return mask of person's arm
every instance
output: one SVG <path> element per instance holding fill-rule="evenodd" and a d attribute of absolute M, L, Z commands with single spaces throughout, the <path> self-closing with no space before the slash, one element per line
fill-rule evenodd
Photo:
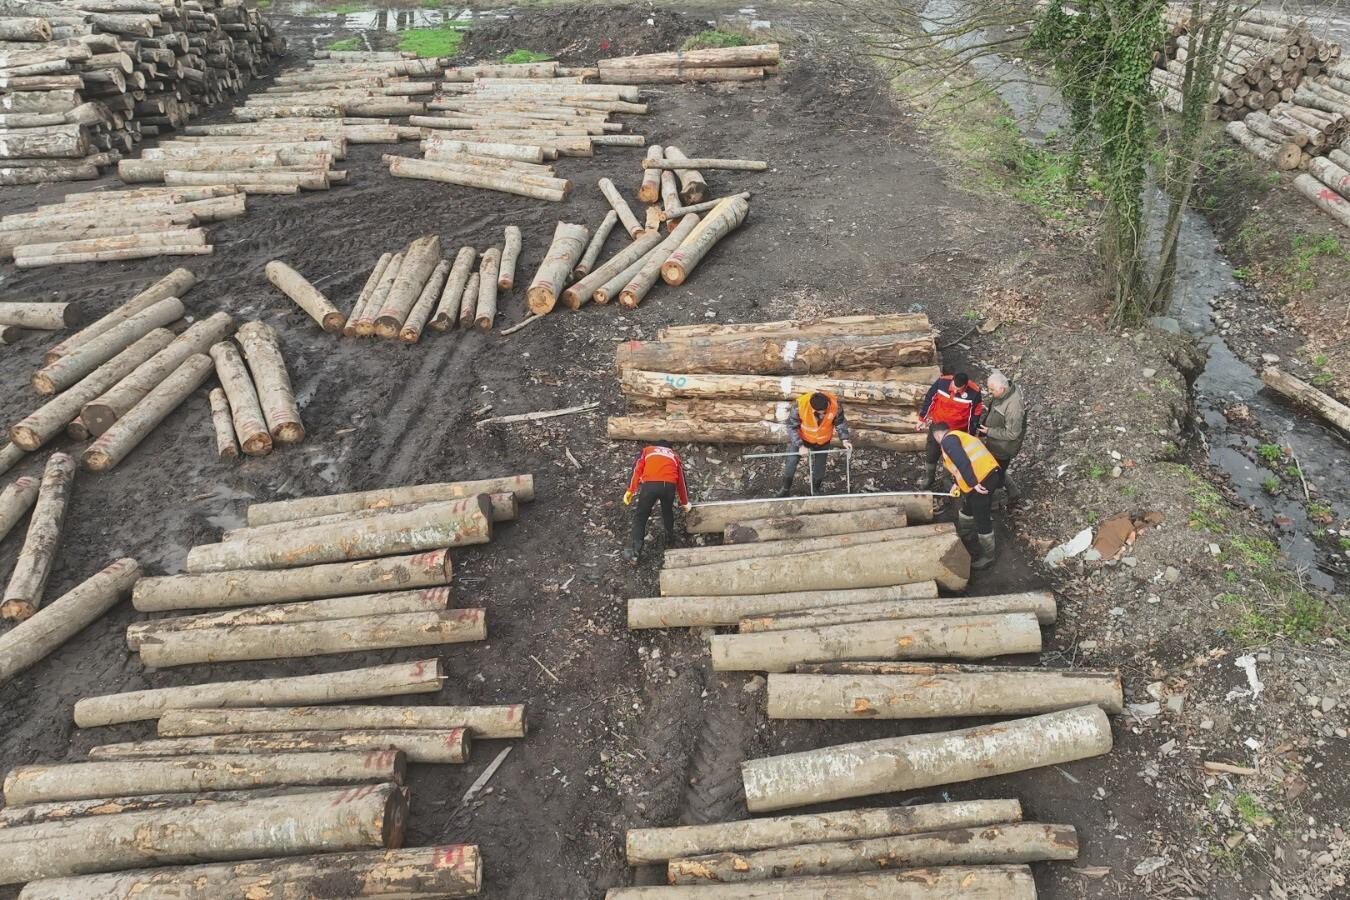
<path fill-rule="evenodd" d="M 793 452 L 799 451 L 802 447 L 802 443 L 800 431 L 801 421 L 799 411 L 794 403 L 787 421 L 789 449 Z"/>
<path fill-rule="evenodd" d="M 639 488 L 641 477 L 645 464 L 645 453 L 640 453 L 638 458 L 634 466 L 626 494 L 631 495 L 636 494 Z"/>
<path fill-rule="evenodd" d="M 684 466 L 682 460 L 677 457 L 676 461 L 677 477 L 676 486 L 679 503 L 683 506 L 688 506 L 690 502 L 687 489 Z"/>
<path fill-rule="evenodd" d="M 1019 391 L 1014 397 L 1015 402 L 1009 404 L 1004 411 L 1004 418 L 1003 439 L 1013 441 L 1019 440 L 1023 437 L 1026 425 L 1026 411 Z"/>
<path fill-rule="evenodd" d="M 980 422 L 984 414 L 985 410 L 981 392 L 977 390 L 970 390 L 970 411 L 969 418 L 966 430 L 968 434 L 976 434 Z"/>
<path fill-rule="evenodd" d="M 966 453 L 959 439 L 950 433 L 941 441 L 941 449 L 957 470 L 967 485 L 974 487 L 978 482 L 969 458 Z"/>
<path fill-rule="evenodd" d="M 943 379 L 938 379 L 931 385 L 926 394 L 919 412 L 919 418 L 925 421 L 928 417 L 930 408 L 939 390 Z"/>
<path fill-rule="evenodd" d="M 840 404 L 835 422 L 835 428 L 841 441 L 851 441 L 850 431 L 844 406 Z"/>

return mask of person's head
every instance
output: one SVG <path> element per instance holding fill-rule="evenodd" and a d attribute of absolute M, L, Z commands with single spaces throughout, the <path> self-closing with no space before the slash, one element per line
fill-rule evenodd
<path fill-rule="evenodd" d="M 1001 397 L 1009 390 L 1010 386 L 1008 378 L 999 370 L 995 370 L 989 374 L 986 385 L 990 393 L 996 398 Z"/>
<path fill-rule="evenodd" d="M 818 414 L 824 413 L 829 408 L 829 399 L 824 393 L 816 392 L 811 395 L 809 402 L 812 409 Z"/>
<path fill-rule="evenodd" d="M 941 442 L 951 430 L 948 424 L 941 422 L 933 422 L 929 429 L 929 434 L 934 441 Z"/>
<path fill-rule="evenodd" d="M 664 440 L 659 440 L 652 442 L 652 446 L 667 449 L 672 449 L 672 445 L 671 442 Z"/>
<path fill-rule="evenodd" d="M 963 372 L 957 372 L 952 377 L 952 385 L 957 390 L 964 390 L 969 383 L 969 377 L 967 373 Z"/>

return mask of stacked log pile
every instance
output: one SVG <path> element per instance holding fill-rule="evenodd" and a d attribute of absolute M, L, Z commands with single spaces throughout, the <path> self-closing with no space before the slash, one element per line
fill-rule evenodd
<path fill-rule="evenodd" d="M 608 433 L 611 439 L 782 445 L 787 442 L 786 422 L 799 395 L 810 390 L 830 390 L 845 404 L 855 446 L 900 451 L 921 451 L 926 436 L 916 433 L 918 408 L 930 384 L 939 376 L 934 333 L 925 314 L 849 316 L 818 320 L 716 325 L 673 326 L 662 331 L 656 341 L 620 343 L 615 352 L 621 388 L 634 414 L 609 418 Z"/>
<path fill-rule="evenodd" d="M 7 0 L 0 12 L 0 171 L 0 184 L 25 184 L 93 178 L 143 139 L 181 126 L 202 111 L 239 91 L 285 48 L 259 11 L 233 0 Z"/>
<path fill-rule="evenodd" d="M 286 363 L 275 331 L 269 325 L 257 321 L 244 324 L 235 335 L 237 344 L 226 339 L 214 343 L 207 349 L 221 385 L 210 392 L 212 419 L 219 457 L 225 460 L 238 458 L 240 452 L 252 456 L 268 455 L 275 446 L 300 443 L 306 436 Z"/>
<path fill-rule="evenodd" d="M 597 78 L 601 84 L 628 85 L 758 81 L 777 74 L 780 63 L 780 46 L 773 44 L 667 52 L 603 59 L 598 62 Z"/>
<path fill-rule="evenodd" d="M 204 225 L 245 215 L 246 196 L 234 186 L 209 185 L 197 186 L 147 187 L 122 191 L 96 191 L 66 195 L 63 202 L 44 205 L 32 211 L 0 217 L 0 258 L 12 258 L 18 267 L 25 268 L 71 263 L 112 261 L 160 256 L 209 254 L 214 250 L 208 239 Z"/>

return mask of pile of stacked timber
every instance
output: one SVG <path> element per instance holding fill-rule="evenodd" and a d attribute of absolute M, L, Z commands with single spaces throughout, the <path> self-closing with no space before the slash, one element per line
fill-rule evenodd
<path fill-rule="evenodd" d="M 19 268 L 72 263 L 134 259 L 165 255 L 201 255 L 213 252 L 203 225 L 245 215 L 246 195 L 232 186 L 209 185 L 205 186 L 146 187 L 122 191 L 96 191 L 66 195 L 63 202 L 45 205 L 29 212 L 11 214 L 0 218 L 0 258 L 12 257 Z"/>
<path fill-rule="evenodd" d="M 934 334 L 925 314 L 853 315 L 819 320 L 746 324 L 673 326 L 662 331 L 656 341 L 618 344 L 616 355 L 621 387 L 633 415 L 609 418 L 608 433 L 611 439 L 783 445 L 787 440 L 786 421 L 799 395 L 814 390 L 832 391 L 846 406 L 855 446 L 902 451 L 921 451 L 926 436 L 916 433 L 918 407 L 939 371 Z"/>
<path fill-rule="evenodd" d="M 1230 122 L 1242 120 L 1253 111 L 1271 111 L 1281 104 L 1293 101 L 1299 88 L 1322 75 L 1328 64 L 1340 58 L 1340 44 L 1320 40 L 1310 33 L 1306 18 L 1250 8 L 1224 35 L 1221 46 L 1224 53 L 1215 102 L 1216 115 Z M 1172 4 L 1164 14 L 1170 32 L 1166 52 L 1158 54 L 1159 67 L 1152 70 L 1153 83 L 1166 107 L 1179 112 L 1182 107 L 1182 89 L 1192 32 L 1198 25 L 1191 21 L 1191 10 L 1187 4 Z"/>
<path fill-rule="evenodd" d="M 724 198 L 706 199 L 707 183 L 701 170 L 722 170 L 759 172 L 768 170 L 767 162 L 755 160 L 709 158 L 689 158 L 676 146 L 653 145 L 647 148 L 646 156 L 642 163 L 643 174 L 637 193 L 639 201 L 654 205 L 658 220 L 666 222 L 668 229 L 674 230 L 685 216 L 714 209 Z M 743 192 L 734 196 L 749 200 L 750 192 Z"/>
<path fill-rule="evenodd" d="M 227 137 L 166 142 L 138 157 L 118 162 L 118 176 L 127 184 L 158 182 L 173 186 L 228 186 L 243 194 L 294 194 L 301 190 L 327 190 L 331 185 L 346 183 L 346 171 L 332 169 L 335 160 L 346 153 L 346 138 L 336 141 L 303 139 L 285 143 L 269 138 L 240 137 L 240 141 Z"/>
<path fill-rule="evenodd" d="M 1338 149 L 1331 151 L 1327 157 L 1313 158 L 1309 163 L 1309 172 L 1296 175 L 1294 185 L 1297 190 L 1321 209 L 1338 220 L 1343 225 L 1350 228 L 1350 151 Z M 1350 141 L 1345 145 L 1350 149 Z"/>
<path fill-rule="evenodd" d="M 0 7 L 0 184 L 23 184 L 92 178 L 143 139 L 180 126 L 206 108 L 241 89 L 285 48 L 259 11 L 234 0 L 6 0 Z"/>
<path fill-rule="evenodd" d="M 439 61 L 396 52 L 359 52 L 360 59 L 352 59 L 353 51 L 334 59 L 332 50 L 317 56 L 304 67 L 288 69 L 279 74 L 272 86 L 247 98 L 243 106 L 235 109 L 232 114 L 238 119 L 253 120 L 280 118 L 320 118 L 337 120 L 417 115 L 426 111 L 426 96 L 436 93 L 436 84 L 431 81 L 410 81 L 411 76 L 434 75 L 440 71 Z"/>
<path fill-rule="evenodd" d="M 238 345 L 226 338 L 210 345 L 208 350 L 221 386 L 210 391 L 209 399 L 219 458 L 224 460 L 237 459 L 241 452 L 251 456 L 269 455 L 274 446 L 302 442 L 306 434 L 278 337 L 270 326 L 257 321 L 244 324 L 235 335 Z M 83 420 L 93 426 L 87 411 Z"/>
<path fill-rule="evenodd" d="M 29 333 L 35 331 L 57 331 L 79 325 L 82 313 L 77 303 L 43 302 L 0 302 L 0 345 L 13 344 Z"/>
<path fill-rule="evenodd" d="M 597 78 L 603 84 L 633 85 L 696 82 L 758 81 L 777 74 L 780 61 L 780 48 L 777 43 L 758 45 L 668 52 L 604 59 L 598 62 Z"/>

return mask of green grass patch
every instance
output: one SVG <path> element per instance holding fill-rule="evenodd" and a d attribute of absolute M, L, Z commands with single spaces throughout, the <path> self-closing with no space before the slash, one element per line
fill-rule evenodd
<path fill-rule="evenodd" d="M 1227 531 L 1228 506 L 1220 494 L 1208 484 L 1198 483 L 1191 488 L 1190 495 L 1194 504 L 1188 521 L 1192 528 L 1208 531 L 1217 534 L 1223 534 Z"/>
<path fill-rule="evenodd" d="M 1251 828 L 1260 828 L 1270 826 L 1276 823 L 1274 816 L 1260 805 L 1250 794 L 1240 793 L 1234 797 L 1234 807 L 1242 821 Z"/>
<path fill-rule="evenodd" d="M 505 64 L 523 64 L 545 62 L 549 61 L 553 58 L 551 54 L 525 49 L 517 49 L 502 58 L 501 62 Z"/>
<path fill-rule="evenodd" d="M 1306 507 L 1306 513 L 1309 519 L 1316 523 L 1324 525 L 1330 524 L 1334 519 L 1333 509 L 1327 504 L 1317 501 L 1310 501 Z"/>
<path fill-rule="evenodd" d="M 258 0 L 255 4 L 255 8 L 262 10 L 270 8 L 271 4 L 271 0 Z"/>
<path fill-rule="evenodd" d="M 464 36 L 464 31 L 461 25 L 449 23 L 438 27 L 410 29 L 402 32 L 397 46 L 399 50 L 414 53 L 420 57 L 436 57 L 451 56 L 457 53 Z"/>
<path fill-rule="evenodd" d="M 364 49 L 361 40 L 358 36 L 331 42 L 325 49 L 339 51 L 358 51 Z"/>
<path fill-rule="evenodd" d="M 712 49 L 745 46 L 751 43 L 747 36 L 718 28 L 703 31 L 690 37 L 684 42 L 681 49 L 686 50 Z"/>
<path fill-rule="evenodd" d="M 1265 478 L 1262 482 L 1262 487 L 1265 492 L 1273 496 L 1279 493 L 1281 488 L 1281 483 L 1279 479 L 1273 476 Z"/>
<path fill-rule="evenodd" d="M 1257 448 L 1257 452 L 1261 459 L 1269 463 L 1273 463 L 1279 460 L 1283 455 L 1283 449 L 1277 444 L 1264 443 Z"/>

